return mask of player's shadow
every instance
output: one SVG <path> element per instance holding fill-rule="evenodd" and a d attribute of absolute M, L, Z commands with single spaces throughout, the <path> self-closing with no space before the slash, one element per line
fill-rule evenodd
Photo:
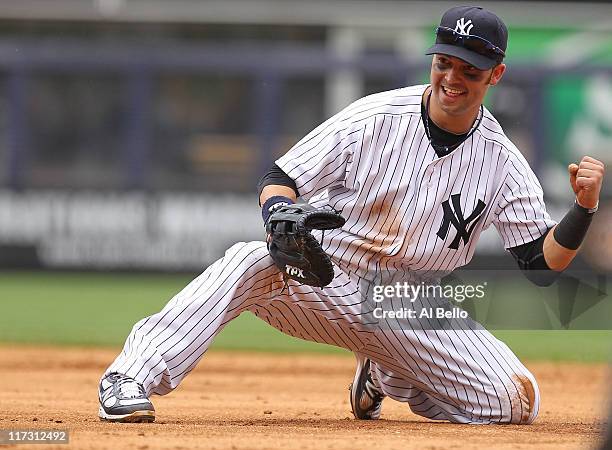
<path fill-rule="evenodd" d="M 488 436 L 492 432 L 512 429 L 533 433 L 552 433 L 559 434 L 559 422 L 539 419 L 527 427 L 523 425 L 501 425 L 496 424 L 488 426 L 468 424 L 459 424 L 441 421 L 434 421 L 417 417 L 409 413 L 405 420 L 391 420 L 382 418 L 378 420 L 357 420 L 348 416 L 338 419 L 307 417 L 288 418 L 268 416 L 263 418 L 225 419 L 208 419 L 204 417 L 192 418 L 178 417 L 145 425 L 146 427 L 165 426 L 184 426 L 189 425 L 213 427 L 217 429 L 241 427 L 254 427 L 288 429 L 294 428 L 335 430 L 352 430 L 367 429 L 371 430 L 384 429 L 392 429 L 396 431 L 413 431 L 417 433 L 423 433 L 428 431 L 447 432 L 451 433 L 457 429 L 468 429 L 473 430 L 474 434 L 482 433 Z M 565 421 L 564 425 L 568 427 L 566 434 L 583 433 L 594 434 L 593 426 L 580 421 L 572 422 Z"/>
<path fill-rule="evenodd" d="M 357 420 L 348 416 L 341 419 L 331 419 L 312 417 L 283 418 L 270 416 L 265 418 L 223 419 L 208 419 L 204 418 L 192 419 L 180 418 L 158 421 L 147 426 L 156 425 L 202 425 L 218 427 L 234 427 L 238 426 L 243 427 L 247 426 L 258 427 L 277 427 L 281 428 L 286 427 L 340 429 L 374 429 L 392 427 L 409 427 L 413 426 L 417 429 L 425 424 L 434 425 L 459 425 L 449 423 L 437 422 L 433 422 L 429 420 L 412 417 L 407 417 L 406 420 L 389 420 L 385 419 L 375 420 Z"/>

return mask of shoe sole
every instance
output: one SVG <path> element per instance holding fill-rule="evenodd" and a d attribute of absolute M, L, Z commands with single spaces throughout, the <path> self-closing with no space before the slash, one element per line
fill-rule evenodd
<path fill-rule="evenodd" d="M 356 419 L 361 420 L 373 420 L 368 416 L 359 417 L 357 410 L 359 401 L 356 397 L 357 393 L 361 392 L 363 389 L 363 384 L 365 383 L 365 379 L 360 379 L 365 368 L 366 369 L 365 365 L 369 363 L 367 358 L 356 353 L 355 352 L 355 356 L 357 360 L 357 366 L 355 374 L 353 381 L 349 387 L 350 393 L 350 401 L 353 414 Z"/>
<path fill-rule="evenodd" d="M 107 414 L 101 406 L 99 409 L 99 415 L 100 421 L 108 422 L 129 423 L 150 423 L 154 422 L 155 418 L 155 411 L 151 410 L 143 410 L 135 411 L 129 414 L 123 415 L 113 415 Z"/>

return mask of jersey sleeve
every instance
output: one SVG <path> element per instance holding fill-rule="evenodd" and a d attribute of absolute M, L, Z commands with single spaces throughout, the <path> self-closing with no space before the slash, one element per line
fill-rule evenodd
<path fill-rule="evenodd" d="M 312 197 L 334 186 L 346 186 L 347 178 L 353 163 L 356 149 L 360 148 L 363 133 L 362 128 L 359 124 L 350 122 L 350 107 L 332 117 L 308 134 L 290 149 L 287 153 L 277 160 L 276 164 L 290 177 L 295 181 L 299 195 L 307 201 Z"/>
<path fill-rule="evenodd" d="M 509 158 L 508 169 L 499 193 L 497 197 L 498 203 L 494 217 L 493 222 L 503 241 L 504 247 L 507 249 L 535 241 L 556 224 L 547 212 L 543 198 L 543 191 L 537 178 L 524 158 L 514 157 Z"/>

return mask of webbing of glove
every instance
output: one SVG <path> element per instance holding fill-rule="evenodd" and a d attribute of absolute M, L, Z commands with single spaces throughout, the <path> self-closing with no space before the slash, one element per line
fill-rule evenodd
<path fill-rule="evenodd" d="M 277 267 L 282 271 L 285 278 L 289 278 L 304 284 L 321 287 L 328 285 L 334 277 L 333 266 L 329 257 L 322 249 L 320 244 L 309 231 L 314 229 L 328 230 L 340 227 L 345 223 L 345 219 L 333 210 L 318 209 L 306 204 L 296 204 L 280 208 L 271 215 L 266 228 L 269 237 L 268 242 L 268 250 Z"/>

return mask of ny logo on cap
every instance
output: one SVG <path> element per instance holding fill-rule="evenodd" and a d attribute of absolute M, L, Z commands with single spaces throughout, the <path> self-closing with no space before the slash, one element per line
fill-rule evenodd
<path fill-rule="evenodd" d="M 472 29 L 474 25 L 473 25 L 471 20 L 466 21 L 465 23 L 465 18 L 461 17 L 463 18 L 457 20 L 456 25 L 454 31 L 462 35 L 469 35 L 471 30 Z"/>

